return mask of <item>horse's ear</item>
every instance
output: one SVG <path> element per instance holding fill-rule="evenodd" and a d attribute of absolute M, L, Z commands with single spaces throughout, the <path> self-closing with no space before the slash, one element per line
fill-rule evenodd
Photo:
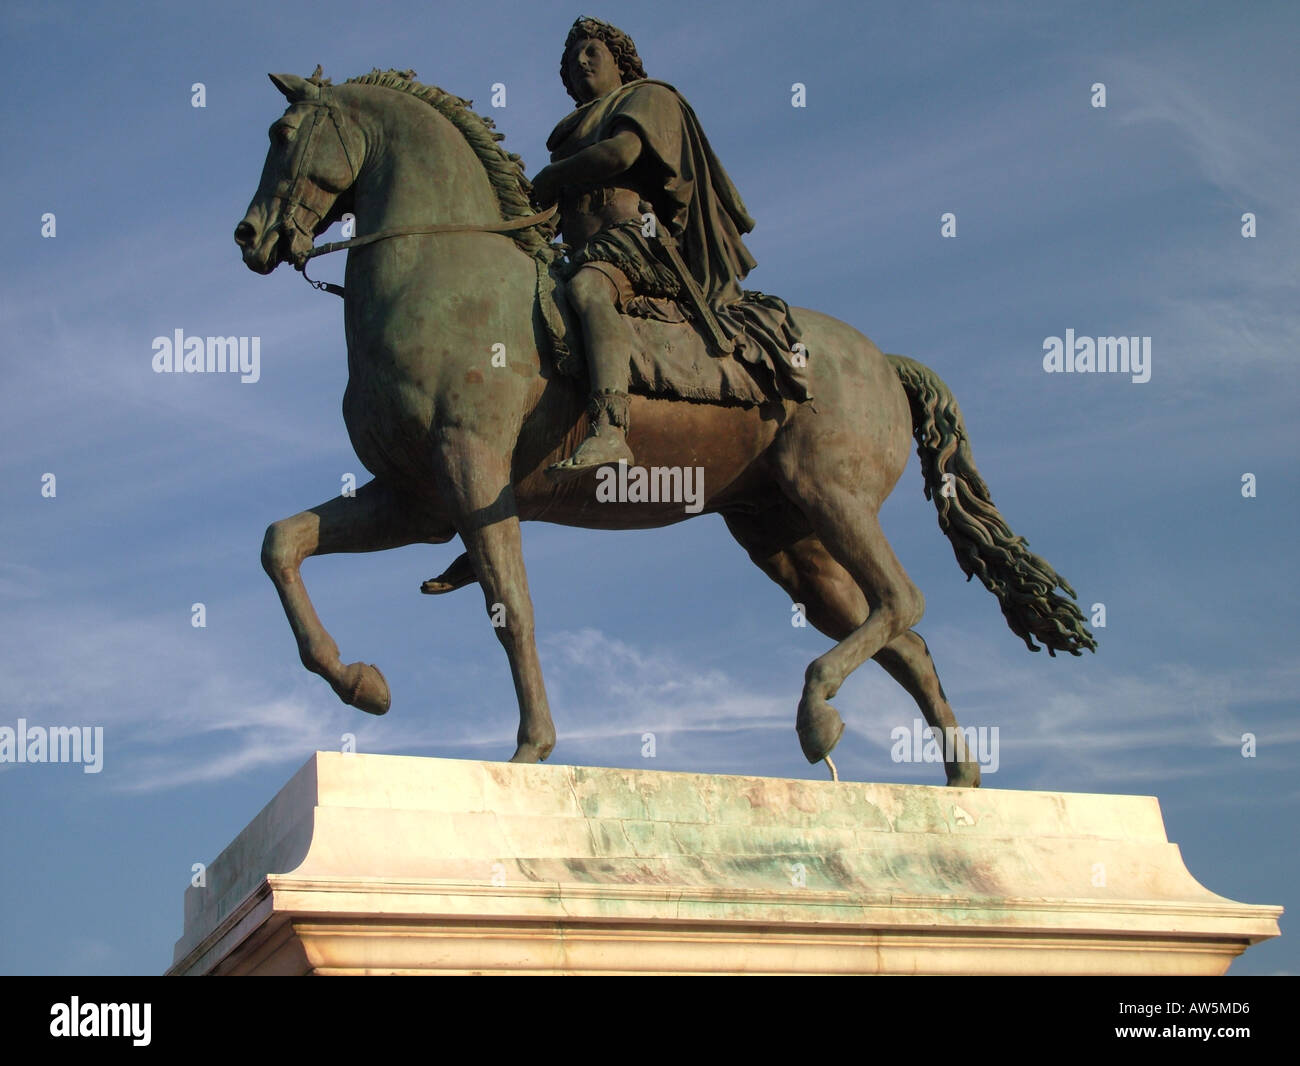
<path fill-rule="evenodd" d="M 308 84 L 305 78 L 291 74 L 272 74 L 268 74 L 268 76 L 277 89 L 292 103 L 305 99 L 308 94 Z"/>

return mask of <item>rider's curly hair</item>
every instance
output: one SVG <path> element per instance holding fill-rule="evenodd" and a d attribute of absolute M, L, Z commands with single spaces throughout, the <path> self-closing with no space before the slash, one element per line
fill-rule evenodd
<path fill-rule="evenodd" d="M 569 50 L 576 41 L 587 39 L 596 39 L 602 41 L 610 51 L 620 71 L 622 84 L 647 77 L 632 38 L 622 31 L 610 24 L 594 18 L 583 16 L 576 19 L 567 36 L 561 61 L 560 74 L 567 92 L 575 102 L 581 103 L 569 78 L 568 67 Z"/>

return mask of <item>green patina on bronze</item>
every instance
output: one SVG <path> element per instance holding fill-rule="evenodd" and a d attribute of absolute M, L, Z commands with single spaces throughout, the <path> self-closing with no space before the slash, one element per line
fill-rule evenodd
<path fill-rule="evenodd" d="M 1096 647 L 1067 583 L 1006 526 L 976 469 L 955 398 L 933 371 L 905 357 L 886 356 L 857 330 L 826 315 L 739 289 L 752 263 L 739 237 L 753 224 L 683 99 L 669 86 L 647 80 L 628 38 L 602 23 L 580 19 L 566 44 L 564 77 L 581 105 L 551 136 L 556 159 L 530 183 L 491 125 L 460 98 L 417 82 L 412 71 L 375 72 L 336 86 L 320 76 L 271 75 L 290 106 L 276 123 L 258 191 L 234 234 L 247 266 L 260 273 L 308 261 L 315 237 L 348 211 L 357 216 L 357 239 L 347 253 L 344 305 L 349 377 L 342 410 L 353 446 L 374 481 L 270 526 L 262 562 L 277 588 L 304 662 L 350 704 L 380 715 L 391 705 L 388 685 L 374 665 L 343 662 L 301 584 L 300 566 L 308 556 L 462 540 L 468 551 L 422 590 L 442 593 L 477 581 L 510 663 L 521 714 L 515 762 L 545 759 L 556 741 L 534 639 L 533 613 L 521 551 L 520 523 L 531 519 L 599 529 L 658 528 L 700 513 L 718 513 L 753 560 L 836 645 L 809 666 L 795 724 L 809 761 L 827 758 L 845 726 L 829 702 L 851 671 L 873 657 L 912 695 L 933 730 L 957 727 L 924 642 L 914 629 L 924 602 L 878 527 L 878 511 L 902 474 L 914 434 L 929 495 L 962 569 L 996 594 L 1009 625 L 1031 647 L 1076 654 Z M 651 471 L 701 470 L 700 507 L 691 513 L 676 499 L 602 498 L 596 487 L 618 457 Z M 651 238 L 629 238 L 633 195 L 676 244 L 683 273 Z M 960 742 L 945 764 L 949 784 L 978 785 L 979 766 Z M 707 188 L 686 189 L 672 159 L 707 165 Z M 557 202 L 566 247 L 555 245 L 545 208 Z M 586 360 L 565 359 L 564 337 Z"/>

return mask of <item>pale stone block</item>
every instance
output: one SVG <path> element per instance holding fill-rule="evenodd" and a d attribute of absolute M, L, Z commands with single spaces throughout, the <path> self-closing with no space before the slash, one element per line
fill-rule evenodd
<path fill-rule="evenodd" d="M 317 753 L 209 867 L 207 888 L 189 888 L 172 974 L 517 973 L 1221 973 L 1247 946 L 1278 934 L 1279 907 L 1240 904 L 1207 891 L 1187 871 L 1153 797 L 961 789 L 330 753 Z"/>

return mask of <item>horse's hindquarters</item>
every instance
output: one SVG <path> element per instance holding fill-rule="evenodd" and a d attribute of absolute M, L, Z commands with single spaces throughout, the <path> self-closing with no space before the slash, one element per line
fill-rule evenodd
<path fill-rule="evenodd" d="M 590 528 L 654 528 L 707 511 L 770 506 L 782 497 L 773 464 L 783 464 L 789 484 L 800 467 L 811 467 L 814 454 L 835 460 L 837 473 L 856 482 L 863 499 L 878 507 L 905 469 L 911 442 L 910 412 L 895 371 L 873 343 L 854 328 L 818 312 L 795 308 L 808 350 L 808 366 L 814 397 L 813 402 L 771 401 L 760 406 L 723 405 L 631 395 L 628 442 L 635 456 L 635 465 L 606 467 L 558 486 L 545 475 L 546 466 L 567 457 L 588 433 L 580 383 L 553 379 L 528 423 L 515 458 L 527 457 L 516 471 L 516 491 L 522 517 Z"/>

